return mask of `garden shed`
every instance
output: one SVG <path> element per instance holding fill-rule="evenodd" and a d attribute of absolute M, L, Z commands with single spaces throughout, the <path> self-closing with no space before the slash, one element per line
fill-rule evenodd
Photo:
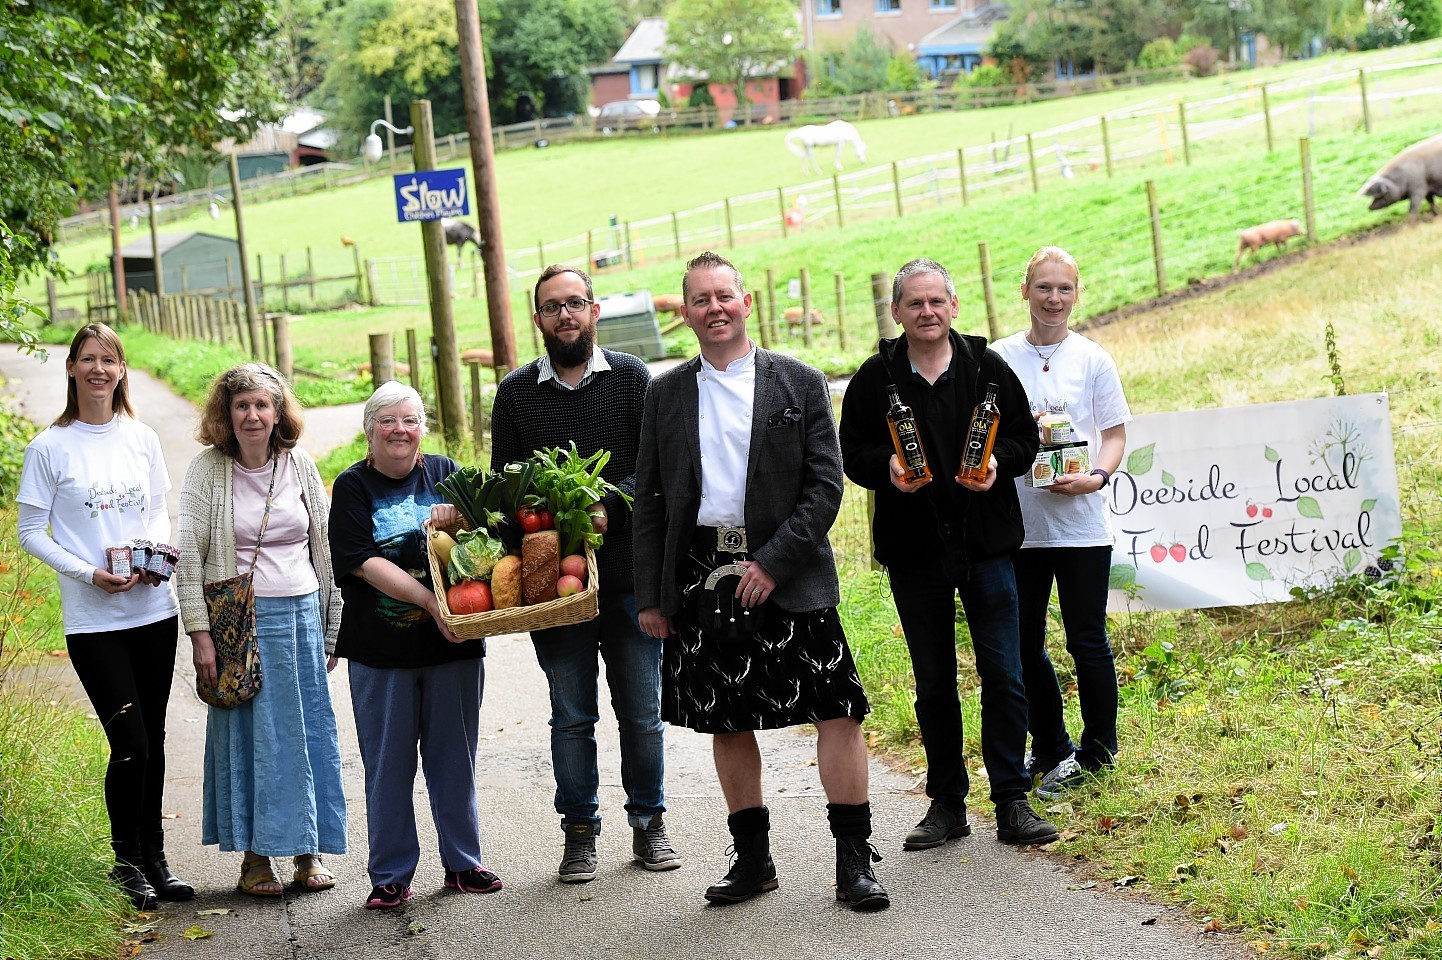
<path fill-rule="evenodd" d="M 164 290 L 168 294 L 185 292 L 210 292 L 216 295 L 240 299 L 242 295 L 239 244 L 233 239 L 201 232 L 168 233 L 159 235 L 160 258 L 164 273 Z M 155 292 L 155 259 L 150 236 L 143 236 L 124 246 L 121 250 L 127 289 Z"/>

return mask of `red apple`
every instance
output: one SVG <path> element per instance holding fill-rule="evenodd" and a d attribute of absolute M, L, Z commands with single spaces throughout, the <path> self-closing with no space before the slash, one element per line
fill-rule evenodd
<path fill-rule="evenodd" d="M 560 574 L 574 577 L 584 584 L 587 579 L 588 570 L 585 556 L 578 554 L 573 554 L 565 557 L 560 561 Z"/>
<path fill-rule="evenodd" d="M 557 586 L 557 592 L 558 596 L 563 597 L 571 596 L 580 592 L 584 589 L 584 585 L 580 579 L 572 575 L 563 575 L 558 579 Z"/>

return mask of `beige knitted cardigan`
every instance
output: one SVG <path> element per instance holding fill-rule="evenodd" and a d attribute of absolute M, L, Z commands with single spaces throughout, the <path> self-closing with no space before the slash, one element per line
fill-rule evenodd
<path fill-rule="evenodd" d="M 188 468 L 180 496 L 178 544 L 181 553 L 175 580 L 185 632 L 211 629 L 201 585 L 238 576 L 233 508 L 232 458 L 213 446 L 194 457 Z M 301 482 L 303 502 L 309 515 L 309 537 L 311 561 L 318 580 L 326 654 L 333 654 L 341 616 L 342 598 L 335 582 L 328 538 L 329 501 L 314 460 L 304 450 L 292 449 Z"/>

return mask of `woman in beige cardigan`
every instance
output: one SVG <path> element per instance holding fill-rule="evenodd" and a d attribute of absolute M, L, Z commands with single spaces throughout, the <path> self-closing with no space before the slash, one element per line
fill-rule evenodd
<path fill-rule="evenodd" d="M 233 709 L 208 708 L 201 843 L 244 853 L 238 890 L 254 896 L 279 896 L 282 891 L 269 858 L 294 856 L 294 883 L 303 890 L 327 890 L 336 883 L 319 854 L 346 852 L 346 817 L 336 725 L 327 681 L 342 607 L 328 551 L 328 499 L 313 459 L 296 446 L 303 426 L 298 403 L 285 379 L 264 364 L 250 363 L 234 367 L 214 380 L 196 437 L 209 447 L 191 462 L 182 488 L 179 524 L 180 561 L 176 581 L 184 629 L 190 634 L 197 677 L 213 682 L 217 668 L 202 585 L 254 570 L 256 624 L 263 674 L 262 688 L 255 698 Z"/>

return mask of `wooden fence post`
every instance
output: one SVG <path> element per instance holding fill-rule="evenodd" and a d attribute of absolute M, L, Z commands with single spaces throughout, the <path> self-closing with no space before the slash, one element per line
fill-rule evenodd
<path fill-rule="evenodd" d="M 1146 186 L 1156 279 L 1158 296 L 1166 294 L 1166 282 L 1159 210 L 1155 182 L 1147 179 Z"/>
<path fill-rule="evenodd" d="M 895 327 L 890 310 L 890 280 L 885 273 L 872 273 L 871 278 L 871 287 L 873 299 L 873 308 L 878 337 L 883 340 L 895 335 Z"/>
<path fill-rule="evenodd" d="M 784 194 L 784 187 L 778 186 L 777 190 L 778 202 L 778 209 L 781 231 L 783 239 L 787 238 L 789 233 L 786 215 L 786 210 Z"/>
<path fill-rule="evenodd" d="M 409 378 L 411 386 L 419 392 L 421 383 L 420 368 L 420 363 L 416 330 L 412 327 L 405 330 L 406 337 L 407 357 Z"/>
<path fill-rule="evenodd" d="M 808 348 L 812 346 L 811 299 L 808 267 L 801 267 L 800 272 L 800 277 L 802 308 L 802 315 L 801 319 L 802 327 L 803 343 Z"/>
<path fill-rule="evenodd" d="M 1000 338 L 999 325 L 994 294 L 988 243 L 983 241 L 978 244 L 979 259 L 985 306 L 990 340 L 995 341 Z"/>
<path fill-rule="evenodd" d="M 1261 91 L 1267 146 L 1267 150 L 1269 154 L 1274 151 L 1274 142 L 1272 121 L 1268 90 L 1268 84 L 1261 84 Z"/>
<path fill-rule="evenodd" d="M 633 240 L 630 220 L 624 222 L 624 248 L 625 260 L 628 270 L 633 269 Z"/>
<path fill-rule="evenodd" d="M 1362 112 L 1364 125 L 1364 131 L 1369 134 L 1371 133 L 1371 123 L 1369 105 L 1368 101 L 1364 69 L 1357 69 Z"/>
<path fill-rule="evenodd" d="M 288 300 L 288 293 L 289 281 L 285 253 L 279 255 L 279 265 L 282 305 L 282 312 L 288 312 L 289 307 Z"/>
<path fill-rule="evenodd" d="M 356 283 L 356 294 L 358 302 L 375 304 L 372 298 L 367 291 L 366 274 L 362 267 L 362 260 L 356 245 L 351 245 Z"/>
<path fill-rule="evenodd" d="M 1039 182 L 1033 143 L 1033 135 L 1029 132 L 1026 137 L 1030 171 L 1032 185 L 1034 194 L 1039 192 Z"/>
<path fill-rule="evenodd" d="M 837 323 L 839 347 L 841 351 L 845 352 L 847 348 L 847 337 L 845 317 L 845 284 L 842 272 L 836 272 L 834 276 Z"/>
<path fill-rule="evenodd" d="M 760 325 L 763 348 L 767 348 L 774 338 L 777 314 L 775 296 L 775 284 L 774 269 L 768 267 L 766 271 L 766 295 L 767 309 Z"/>
<path fill-rule="evenodd" d="M 1190 166 L 1191 160 L 1190 153 L 1189 136 L 1186 118 L 1185 102 L 1178 100 L 1178 113 L 1180 132 L 1182 141 L 1185 166 Z"/>
<path fill-rule="evenodd" d="M 543 241 L 538 240 L 537 244 L 538 264 L 538 269 L 544 271 L 547 265 Z"/>
<path fill-rule="evenodd" d="M 891 165 L 893 180 L 894 197 L 896 213 L 898 219 L 904 215 L 898 163 L 894 160 Z"/>
<path fill-rule="evenodd" d="M 58 320 L 58 295 L 56 282 L 54 278 L 46 276 L 46 290 L 48 317 L 48 323 L 55 324 Z"/>
<path fill-rule="evenodd" d="M 1314 246 L 1317 241 L 1315 208 L 1310 151 L 1310 138 L 1304 137 L 1300 139 L 1301 168 L 1307 243 Z"/>
<path fill-rule="evenodd" d="M 833 187 L 834 201 L 836 210 L 838 229 L 844 228 L 844 209 L 843 211 L 841 192 L 839 186 L 839 175 L 833 174 Z"/>
<path fill-rule="evenodd" d="M 733 224 L 730 197 L 724 199 L 725 222 L 727 243 L 728 248 L 734 248 Z"/>
<path fill-rule="evenodd" d="M 279 313 L 273 318 L 273 332 L 275 353 L 276 369 L 288 380 L 293 379 L 294 371 L 293 354 L 287 314 Z"/>
<path fill-rule="evenodd" d="M 961 199 L 964 207 L 969 204 L 969 194 L 965 167 L 964 148 L 957 148 L 958 168 L 958 172 L 960 187 Z"/>
<path fill-rule="evenodd" d="M 314 305 L 316 294 L 315 273 L 313 263 L 313 252 L 309 244 L 306 248 L 306 270 L 309 283 L 309 295 L 312 306 Z"/>
<path fill-rule="evenodd" d="M 473 449 L 475 457 L 480 460 L 483 452 L 485 427 L 483 419 L 480 371 L 481 367 L 479 360 L 470 360 L 467 364 L 469 368 L 470 380 L 471 420 L 473 427 Z"/>
<path fill-rule="evenodd" d="M 677 213 L 673 210 L 671 213 L 671 219 L 673 230 L 673 235 L 675 258 L 679 261 L 682 257 L 682 250 L 679 229 L 679 221 Z"/>
<path fill-rule="evenodd" d="M 1102 155 L 1106 160 L 1106 180 L 1112 179 L 1112 135 L 1107 133 L 1106 122 L 1106 114 L 1102 114 Z"/>

